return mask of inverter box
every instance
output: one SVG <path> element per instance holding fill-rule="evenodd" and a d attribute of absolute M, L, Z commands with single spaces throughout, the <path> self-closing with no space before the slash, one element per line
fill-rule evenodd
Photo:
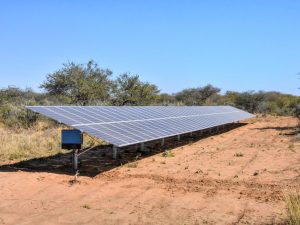
<path fill-rule="evenodd" d="M 82 134 L 80 130 L 75 130 L 76 129 L 72 130 L 62 130 L 61 137 L 61 145 L 62 149 L 81 149 L 82 145 Z"/>

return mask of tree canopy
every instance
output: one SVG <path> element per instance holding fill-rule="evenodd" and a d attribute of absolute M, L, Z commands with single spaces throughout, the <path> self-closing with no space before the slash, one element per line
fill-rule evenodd
<path fill-rule="evenodd" d="M 157 86 L 156 85 L 145 82 L 140 81 L 139 76 L 137 75 L 131 75 L 127 73 L 126 73 L 119 76 L 114 83 L 113 100 L 112 103 L 115 105 L 121 105 L 119 106 L 128 105 L 148 105 L 155 104 L 158 98 L 159 91 Z"/>
<path fill-rule="evenodd" d="M 63 68 L 51 74 L 47 74 L 46 80 L 41 86 L 41 88 L 45 89 L 50 95 L 63 96 L 65 97 L 67 102 L 72 104 L 85 105 L 96 100 L 100 101 L 104 103 L 110 101 L 110 94 L 112 87 L 112 82 L 110 79 L 112 72 L 107 69 L 103 69 L 99 68 L 97 64 L 93 61 L 89 61 L 86 65 L 80 64 L 71 63 L 63 64 Z"/>
<path fill-rule="evenodd" d="M 180 102 L 185 105 L 202 105 L 206 103 L 212 97 L 220 92 L 220 89 L 209 84 L 203 87 L 193 88 L 185 89 L 175 95 L 176 100 Z"/>

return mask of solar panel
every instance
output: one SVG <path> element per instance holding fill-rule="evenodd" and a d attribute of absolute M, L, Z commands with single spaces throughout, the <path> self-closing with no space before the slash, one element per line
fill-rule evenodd
<path fill-rule="evenodd" d="M 27 108 L 48 117 L 82 131 L 120 147 L 153 140 L 177 135 L 200 130 L 212 127 L 226 124 L 254 117 L 254 115 L 230 106 L 120 106 L 122 107 L 114 106 L 27 106 Z"/>

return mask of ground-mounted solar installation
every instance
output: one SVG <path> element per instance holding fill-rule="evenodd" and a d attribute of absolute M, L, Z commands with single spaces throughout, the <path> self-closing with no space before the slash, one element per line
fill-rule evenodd
<path fill-rule="evenodd" d="M 229 106 L 27 106 L 28 109 L 67 125 L 95 137 L 106 141 L 113 144 L 114 148 L 137 144 L 183 134 L 232 123 L 253 117 L 254 115 L 239 109 Z"/>

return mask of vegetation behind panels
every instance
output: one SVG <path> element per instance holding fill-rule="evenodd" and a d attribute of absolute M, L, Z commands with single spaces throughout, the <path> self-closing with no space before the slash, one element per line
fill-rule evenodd
<path fill-rule="evenodd" d="M 29 127 L 36 122 L 38 116 L 31 112 L 25 109 L 25 105 L 114 105 L 118 106 L 127 105 L 186 105 L 190 106 L 195 105 L 231 105 L 252 113 L 257 113 L 281 115 L 299 115 L 300 97 L 277 92 L 251 91 L 241 93 L 233 91 L 227 91 L 224 95 L 220 94 L 220 89 L 209 84 L 205 86 L 186 89 L 174 94 L 161 93 L 157 86 L 148 82 L 141 81 L 138 75 L 134 75 L 127 73 L 121 74 L 115 79 L 112 78 L 112 71 L 108 69 L 101 69 L 93 60 L 85 64 L 68 63 L 63 65 L 62 68 L 53 73 L 47 75 L 45 81 L 40 85 L 45 93 L 38 93 L 29 88 L 24 90 L 14 87 L 10 87 L 0 90 L 0 121 L 6 125 L 12 127 Z"/>

